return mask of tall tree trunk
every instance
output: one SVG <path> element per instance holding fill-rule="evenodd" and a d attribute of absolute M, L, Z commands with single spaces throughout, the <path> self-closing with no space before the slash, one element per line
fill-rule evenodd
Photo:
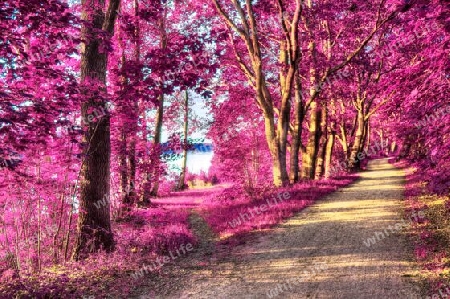
<path fill-rule="evenodd" d="M 154 141 L 152 154 L 153 164 L 153 170 L 151 179 L 153 184 L 152 189 L 149 196 L 155 197 L 158 195 L 160 174 L 161 163 L 160 159 L 161 153 L 161 139 L 163 123 L 164 105 L 164 96 L 162 93 L 158 98 L 158 106 L 156 120 Z"/>
<path fill-rule="evenodd" d="M 78 216 L 77 233 L 73 255 L 74 259 L 83 258 L 88 254 L 103 249 L 111 252 L 114 248 L 114 237 L 111 229 L 110 216 L 110 204 L 109 200 L 103 205 L 95 206 L 100 200 L 109 199 L 110 191 L 110 155 L 111 151 L 110 140 L 110 117 L 107 113 L 99 119 L 84 125 L 84 132 L 83 141 L 85 145 L 83 152 L 84 159 L 81 170 L 79 212 Z M 108 53 L 99 50 L 101 41 L 98 35 L 98 30 L 104 30 L 112 37 L 116 17 L 119 6 L 121 0 L 110 0 L 106 14 L 102 10 L 105 4 L 104 0 L 82 0 L 82 18 L 86 23 L 82 28 L 82 39 L 84 43 L 81 56 L 81 82 L 90 86 L 97 82 L 100 90 L 106 91 L 106 74 Z M 105 100 L 98 100 L 89 95 L 87 100 L 82 104 L 81 113 L 82 118 L 86 119 L 93 109 L 103 109 L 106 105 Z"/>
<path fill-rule="evenodd" d="M 291 91 L 292 84 L 295 74 L 295 70 L 291 67 L 285 75 L 283 68 L 280 72 L 281 103 L 280 112 L 277 124 L 277 130 L 278 150 L 280 169 L 281 179 L 283 184 L 287 183 L 288 179 L 286 159 L 287 157 L 287 139 L 289 130 L 290 120 L 290 113 L 291 107 L 290 103 Z M 288 65 L 288 49 L 286 48 L 287 44 L 286 41 L 282 41 L 280 48 L 280 63 Z"/>
<path fill-rule="evenodd" d="M 315 174 L 317 161 L 318 149 L 321 134 L 320 130 L 321 118 L 321 110 L 315 98 L 317 94 L 316 85 L 318 81 L 317 79 L 316 60 L 316 44 L 309 26 L 309 22 L 305 22 L 310 39 L 308 46 L 308 50 L 312 60 L 309 70 L 309 81 L 310 85 L 309 92 L 309 101 L 311 101 L 310 107 L 311 111 L 310 114 L 309 135 L 306 150 L 302 155 L 302 164 L 301 177 L 304 179 L 315 179 Z M 308 0 L 307 4 L 309 8 L 311 8 L 312 2 Z"/>
<path fill-rule="evenodd" d="M 138 92 L 138 97 L 134 99 L 132 117 L 133 117 L 131 127 L 129 157 L 130 173 L 128 191 L 129 192 L 130 204 L 135 203 L 137 199 L 136 190 L 136 171 L 137 167 L 136 152 L 137 136 L 139 116 L 139 109 L 140 93 L 141 91 L 139 87 Z M 135 44 L 134 59 L 137 65 L 140 65 L 140 49 L 141 45 L 140 36 L 139 6 L 139 0 L 134 0 L 136 24 L 135 29 Z M 139 69 L 137 79 L 138 77 L 138 84 L 142 78 L 140 67 Z"/>
<path fill-rule="evenodd" d="M 124 213 L 128 212 L 129 207 L 128 178 L 128 165 L 127 160 L 128 152 L 127 154 L 128 146 L 128 122 L 126 114 L 127 107 L 123 102 L 120 108 L 122 116 L 122 121 L 120 130 L 119 145 L 119 172 L 120 180 L 121 200 L 122 206 L 119 212 L 119 217 L 122 217 Z M 124 40 L 120 36 L 119 41 L 120 47 L 122 48 L 121 63 L 122 70 L 125 70 L 126 65 L 125 46 Z M 125 74 L 121 78 L 121 85 L 122 83 L 121 92 L 123 93 L 127 83 L 127 78 Z"/>
<path fill-rule="evenodd" d="M 188 150 L 187 152 L 188 142 L 188 132 L 189 110 L 189 97 L 188 90 L 186 90 L 185 93 L 185 98 L 184 107 L 185 111 L 184 120 L 184 129 L 183 156 L 182 169 L 181 171 L 180 178 L 178 186 L 178 190 L 182 190 L 186 188 L 186 184 L 185 180 L 186 174 L 187 158 Z"/>
<path fill-rule="evenodd" d="M 141 206 L 147 206 L 151 205 L 150 197 L 151 185 L 151 170 L 147 170 L 149 171 L 146 171 L 144 176 L 142 179 L 143 182 L 141 186 L 141 193 L 140 198 L 138 204 Z M 148 125 L 146 113 L 145 103 L 141 103 L 142 105 L 143 116 L 142 133 L 144 146 L 147 150 L 147 160 L 151 160 L 151 154 L 149 154 L 149 147 L 148 134 L 149 136 L 148 129 Z"/>
<path fill-rule="evenodd" d="M 154 148 L 153 158 L 154 160 L 152 180 L 153 182 L 153 186 L 151 191 L 150 196 L 156 197 L 158 195 L 160 175 L 161 165 L 160 156 L 161 152 L 161 137 L 163 124 L 164 110 L 164 104 L 163 83 L 163 78 L 161 78 L 161 93 L 158 99 L 158 107 L 156 121 L 155 129 Z M 166 20 L 166 11 L 160 22 L 160 37 L 161 39 L 160 44 L 160 48 L 164 51 L 167 47 L 167 43 Z"/>
<path fill-rule="evenodd" d="M 315 175 L 315 167 L 316 167 L 318 151 L 320 135 L 320 127 L 322 112 L 316 101 L 312 101 L 311 104 L 311 111 L 309 129 L 309 137 L 308 142 L 306 148 L 306 152 L 302 156 L 302 169 L 301 173 L 303 179 L 314 179 Z"/>
<path fill-rule="evenodd" d="M 296 74 L 295 83 L 295 92 L 294 117 L 294 121 L 291 144 L 290 159 L 290 183 L 292 184 L 298 182 L 299 178 L 299 155 L 301 143 L 302 127 L 303 120 L 304 116 L 304 110 L 302 98 L 301 93 L 300 79 L 298 78 L 298 74 Z"/>

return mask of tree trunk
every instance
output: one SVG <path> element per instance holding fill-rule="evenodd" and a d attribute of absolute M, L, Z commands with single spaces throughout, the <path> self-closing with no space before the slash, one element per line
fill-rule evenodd
<path fill-rule="evenodd" d="M 320 130 L 321 116 L 322 112 L 316 101 L 312 101 L 311 104 L 311 111 L 309 129 L 309 136 L 308 143 L 306 148 L 306 152 L 302 156 L 302 169 L 301 173 L 303 179 L 314 179 L 315 175 L 315 167 L 316 167 L 318 151 L 320 135 Z"/>
<path fill-rule="evenodd" d="M 142 178 L 141 193 L 140 198 L 138 204 L 139 206 L 143 206 L 145 207 L 151 205 L 150 197 L 151 185 L 151 171 L 147 169 Z M 146 113 L 145 103 L 141 103 L 143 112 L 143 120 L 142 131 L 143 141 L 144 145 L 147 150 L 146 153 L 147 153 L 146 160 L 150 160 L 152 155 L 149 155 L 148 129 L 148 125 Z M 149 165 L 144 165 L 147 166 Z"/>
<path fill-rule="evenodd" d="M 332 157 L 335 140 L 335 138 L 336 132 L 332 131 L 330 132 L 329 133 L 326 147 L 325 160 L 325 178 L 329 178 L 331 177 L 331 173 Z"/>
<path fill-rule="evenodd" d="M 128 121 L 126 118 L 126 111 L 127 109 L 125 103 L 120 106 L 122 117 L 122 122 L 120 130 L 121 130 L 119 140 L 119 168 L 120 182 L 121 200 L 122 206 L 119 212 L 119 217 L 121 217 L 128 211 L 129 207 L 128 178 L 127 148 L 128 134 Z M 119 38 L 119 42 L 122 49 L 121 61 L 122 67 L 121 65 L 123 71 L 126 65 L 125 44 L 123 38 Z M 121 77 L 122 85 L 121 92 L 124 92 L 125 85 L 127 84 L 127 79 L 125 75 Z"/>
<path fill-rule="evenodd" d="M 358 156 L 361 151 L 361 146 L 363 145 L 363 141 L 365 125 L 363 109 L 362 108 L 358 109 L 358 110 L 356 122 L 356 132 L 354 142 L 351 151 L 348 163 L 349 167 L 349 169 L 354 170 L 356 170 L 360 168 L 360 162 L 358 158 Z"/>
<path fill-rule="evenodd" d="M 121 199 L 123 207 L 123 209 L 128 209 L 126 208 L 129 204 L 128 189 L 128 175 L 127 154 L 126 156 L 127 148 L 127 138 L 126 129 L 123 127 L 121 129 L 120 139 L 119 141 L 120 143 L 119 162 L 121 189 Z"/>
<path fill-rule="evenodd" d="M 288 184 L 289 178 L 287 171 L 287 136 L 288 134 L 290 121 L 289 120 L 290 108 L 289 99 L 287 99 L 285 103 L 282 104 L 281 113 L 282 114 L 281 119 L 278 120 L 278 126 L 277 135 L 280 138 L 277 138 L 278 144 L 278 152 L 279 158 L 278 158 L 280 166 L 280 172 L 282 185 Z"/>
<path fill-rule="evenodd" d="M 360 152 L 364 152 L 367 144 L 369 133 L 368 121 L 364 121 L 364 127 L 362 140 L 361 145 L 359 151 Z"/>
<path fill-rule="evenodd" d="M 160 173 L 161 163 L 160 159 L 161 153 L 161 139 L 163 122 L 164 106 L 164 96 L 165 95 L 161 94 L 158 99 L 159 105 L 158 107 L 156 119 L 155 134 L 153 147 L 152 158 L 154 162 L 153 165 L 153 173 L 152 178 L 153 186 L 149 196 L 155 197 L 158 195 L 159 185 Z"/>
<path fill-rule="evenodd" d="M 160 147 L 163 122 L 164 110 L 164 97 L 162 85 L 164 84 L 162 77 L 161 80 L 161 93 L 158 99 L 158 107 L 156 121 L 155 130 L 154 147 L 153 158 L 154 160 L 152 180 L 153 182 L 153 186 L 151 191 L 149 195 L 155 197 L 158 195 L 160 175 L 161 163 L 160 159 L 161 149 Z M 166 12 L 161 20 L 159 30 L 160 28 L 160 39 L 161 37 L 160 45 L 160 49 L 165 50 L 167 46 L 166 17 Z"/>
<path fill-rule="evenodd" d="M 138 93 L 138 97 L 134 99 L 132 117 L 133 117 L 131 127 L 131 137 L 129 153 L 129 159 L 130 173 L 128 189 L 129 202 L 131 204 L 135 203 L 137 199 L 136 190 L 136 171 L 137 167 L 136 152 L 137 136 L 139 116 L 139 106 L 140 94 L 141 90 L 139 88 Z M 134 59 L 137 65 L 140 65 L 140 49 L 141 45 L 140 38 L 139 6 L 138 0 L 134 0 L 135 12 L 136 23 L 135 32 L 135 44 Z M 139 81 L 142 79 L 141 70 L 139 67 L 138 80 Z"/>
<path fill-rule="evenodd" d="M 186 184 L 185 180 L 186 174 L 187 158 L 188 150 L 187 152 L 188 142 L 188 132 L 189 110 L 189 95 L 187 89 L 185 92 L 185 101 L 184 106 L 185 110 L 184 123 L 184 130 L 183 157 L 182 168 L 179 182 L 178 186 L 178 190 L 182 190 L 186 189 Z"/>
<path fill-rule="evenodd" d="M 272 160 L 273 184 L 278 187 L 283 186 L 286 181 L 283 181 L 282 168 L 282 164 L 280 161 L 279 145 L 275 132 L 274 116 L 264 112 L 265 128 L 265 134 L 267 143 L 271 154 Z M 286 169 L 283 170 L 286 172 Z"/>
<path fill-rule="evenodd" d="M 105 201 L 97 207 L 99 201 L 110 198 L 110 155 L 111 151 L 110 140 L 110 117 L 107 113 L 100 118 L 83 125 L 84 132 L 83 141 L 85 145 L 83 152 L 84 159 L 81 170 L 79 212 L 78 216 L 77 235 L 74 249 L 73 258 L 78 259 L 102 249 L 108 251 L 114 250 L 114 237 L 111 229 L 110 218 L 110 200 Z M 83 0 L 82 5 L 82 19 L 89 25 L 82 25 L 82 39 L 84 43 L 81 56 L 81 82 L 89 86 L 98 84 L 99 89 L 105 92 L 106 88 L 107 53 L 99 50 L 101 41 L 97 35 L 99 30 L 105 30 L 111 37 L 114 30 L 114 25 L 120 0 L 110 0 L 106 14 L 101 10 L 104 6 L 104 0 Z M 88 94 L 88 98 L 82 105 L 81 114 L 83 119 L 87 119 L 93 109 L 103 109 L 106 105 L 105 100 L 97 100 Z"/>
<path fill-rule="evenodd" d="M 322 117 L 321 119 L 319 139 L 320 140 L 319 145 L 317 163 L 315 173 L 315 179 L 318 179 L 322 177 L 324 172 L 324 163 L 326 152 L 326 148 L 328 140 L 327 129 L 328 114 L 328 110 L 326 106 L 326 104 L 324 104 L 322 110 Z"/>
<path fill-rule="evenodd" d="M 277 124 L 277 136 L 279 152 L 279 159 L 281 175 L 281 179 L 284 184 L 288 182 L 287 166 L 286 162 L 287 154 L 287 139 L 289 130 L 290 120 L 290 116 L 291 104 L 290 106 L 291 89 L 294 77 L 296 73 L 292 64 L 286 75 L 283 69 L 281 69 L 280 74 L 281 104 L 280 113 Z M 282 41 L 280 48 L 280 57 L 279 59 L 281 64 L 289 65 L 288 60 L 288 54 L 286 46 L 287 45 L 286 41 Z"/>
<path fill-rule="evenodd" d="M 336 107 L 334 98 L 332 98 L 331 101 L 331 119 L 327 127 L 328 135 L 327 143 L 326 144 L 325 157 L 324 176 L 326 179 L 331 177 L 332 175 L 331 170 L 332 172 L 331 166 L 332 168 L 332 158 L 336 135 Z"/>
<path fill-rule="evenodd" d="M 301 93 L 300 79 L 298 78 L 298 74 L 296 74 L 295 83 L 295 93 L 294 116 L 294 125 L 292 135 L 290 155 L 290 183 L 292 184 L 298 182 L 299 178 L 299 153 L 301 144 L 302 126 L 304 115 L 302 98 Z"/>
<path fill-rule="evenodd" d="M 349 147 L 347 135 L 347 131 L 345 127 L 345 121 L 343 120 L 342 119 L 340 127 L 341 137 L 340 142 L 341 140 L 341 145 L 342 145 L 345 158 L 348 159 L 349 155 Z"/>
<path fill-rule="evenodd" d="M 370 135 L 371 133 L 370 119 L 368 119 L 367 122 L 367 138 L 365 151 L 368 153 L 370 149 L 371 137 Z"/>

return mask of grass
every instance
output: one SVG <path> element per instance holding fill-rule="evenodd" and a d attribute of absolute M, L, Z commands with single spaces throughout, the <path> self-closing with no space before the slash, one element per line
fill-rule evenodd
<path fill-rule="evenodd" d="M 242 192 L 238 193 L 232 189 L 225 189 L 221 195 L 217 196 L 220 200 L 212 200 L 208 201 L 202 206 L 198 208 L 198 212 L 202 215 L 214 232 L 218 235 L 222 242 L 241 243 L 247 234 L 256 230 L 262 230 L 270 228 L 293 216 L 319 199 L 355 181 L 359 177 L 356 175 L 351 175 L 334 179 L 315 181 L 303 182 L 287 188 L 280 188 L 276 190 L 264 190 L 254 197 L 245 196 Z M 284 198 L 284 194 L 288 194 L 288 199 Z M 264 211 L 260 209 L 266 207 Z M 267 201 L 271 203 L 270 207 Z M 254 210 L 258 209 L 259 213 Z"/>
<path fill-rule="evenodd" d="M 450 197 L 429 194 L 426 187 L 426 183 L 418 170 L 414 169 L 407 169 L 406 198 L 406 204 L 409 209 L 421 209 L 425 214 L 425 220 L 421 223 L 415 223 L 413 227 L 413 237 L 415 244 L 415 249 L 416 259 L 422 270 L 420 276 L 429 290 L 430 294 L 438 294 L 443 287 L 450 286 L 450 212 L 448 204 Z M 405 166 L 400 163 L 399 166 Z"/>

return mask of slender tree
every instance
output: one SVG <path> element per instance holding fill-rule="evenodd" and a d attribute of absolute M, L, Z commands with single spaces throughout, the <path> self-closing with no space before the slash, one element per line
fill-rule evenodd
<path fill-rule="evenodd" d="M 185 179 L 186 177 L 187 158 L 188 152 L 188 143 L 189 121 L 189 95 L 188 90 L 185 91 L 184 110 L 184 128 L 183 157 L 182 166 L 178 187 L 178 189 L 181 190 L 185 189 L 186 185 Z"/>

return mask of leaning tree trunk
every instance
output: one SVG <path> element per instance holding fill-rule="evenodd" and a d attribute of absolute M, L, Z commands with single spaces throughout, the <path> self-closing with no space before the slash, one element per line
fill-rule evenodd
<path fill-rule="evenodd" d="M 111 252 L 114 248 L 114 239 L 110 222 L 110 204 L 109 200 L 110 190 L 110 155 L 111 151 L 110 140 L 110 116 L 107 114 L 83 126 L 84 131 L 83 142 L 85 146 L 83 153 L 84 160 L 81 169 L 80 192 L 79 209 L 77 229 L 73 258 L 78 259 L 101 249 Z M 106 92 L 106 75 L 108 54 L 100 50 L 102 39 L 98 34 L 100 30 L 106 31 L 111 37 L 114 30 L 114 25 L 120 0 L 110 0 L 106 15 L 102 10 L 105 4 L 104 0 L 83 0 L 82 5 L 82 19 L 87 23 L 82 26 L 82 38 L 84 42 L 81 55 L 81 82 L 86 86 L 92 86 L 97 84 L 100 91 Z M 104 108 L 107 104 L 105 100 L 96 98 L 86 89 L 86 99 L 81 108 L 81 115 L 84 120 L 91 114 L 92 110 Z M 102 199 L 104 204 L 98 204 Z"/>

